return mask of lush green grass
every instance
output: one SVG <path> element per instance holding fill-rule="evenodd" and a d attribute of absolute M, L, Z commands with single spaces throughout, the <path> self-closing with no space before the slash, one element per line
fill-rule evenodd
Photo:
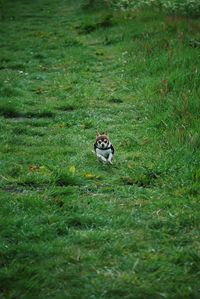
<path fill-rule="evenodd" d="M 117 12 L 83 10 L 80 1 L 59 0 L 15 1 L 1 1 L 1 57 L 0 84 L 1 174 L 0 229 L 1 233 L 0 250 L 0 286 L 1 298 L 130 298 L 199 298 L 200 259 L 199 234 L 200 159 L 199 154 L 200 141 L 199 60 L 200 23 L 198 19 L 174 17 L 148 12 L 121 13 Z M 96 128 L 101 131 L 108 130 L 116 152 L 113 166 L 99 164 L 92 152 Z"/>

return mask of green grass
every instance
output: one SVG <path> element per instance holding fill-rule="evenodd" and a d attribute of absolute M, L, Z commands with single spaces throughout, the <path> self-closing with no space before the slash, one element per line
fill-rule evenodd
<path fill-rule="evenodd" d="M 200 94 L 199 58 L 200 24 L 199 19 L 172 16 L 149 11 L 125 12 L 102 10 L 86 10 L 80 1 L 61 0 L 15 1 L 1 1 L 0 110 L 1 165 L 0 170 L 0 239 L 0 296 L 4 299 L 25 298 L 114 298 L 140 299 L 148 298 L 199 298 L 200 261 L 199 232 L 200 160 L 199 156 L 200 140 L 199 128 Z M 96 129 L 100 131 L 108 130 L 116 152 L 112 166 L 100 164 L 92 152 Z"/>

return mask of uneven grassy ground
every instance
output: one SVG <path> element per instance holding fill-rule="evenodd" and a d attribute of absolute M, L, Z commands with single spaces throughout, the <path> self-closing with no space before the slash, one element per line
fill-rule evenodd
<path fill-rule="evenodd" d="M 0 290 L 2 299 L 26 298 L 132 298 L 200 298 L 199 278 L 200 274 L 199 211 L 200 183 L 199 149 L 200 105 L 199 98 L 200 84 L 200 20 L 169 16 L 151 12 L 138 12 L 126 14 L 104 10 L 93 11 L 83 10 L 80 1 L 54 0 L 32 1 L 28 0 L 14 1 L 1 1 L 0 114 L 1 143 L 0 186 L 0 229 L 1 233 L 0 250 Z M 96 128 L 101 131 L 108 130 L 116 152 L 113 166 L 99 164 L 92 152 Z"/>

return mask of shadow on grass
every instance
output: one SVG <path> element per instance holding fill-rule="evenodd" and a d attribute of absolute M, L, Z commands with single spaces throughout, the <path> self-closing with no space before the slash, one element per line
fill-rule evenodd
<path fill-rule="evenodd" d="M 6 118 L 51 118 L 55 116 L 55 113 L 51 111 L 48 110 L 36 111 L 25 112 L 21 111 L 23 109 L 20 109 L 19 105 L 17 102 L 17 100 L 6 100 L 8 101 L 3 100 L 0 104 L 0 116 L 2 116 Z"/>
<path fill-rule="evenodd" d="M 88 34 L 97 30 L 103 28 L 111 27 L 113 25 L 112 16 L 113 15 L 110 14 L 106 15 L 100 20 L 95 23 L 91 22 L 90 24 L 89 22 L 81 25 L 80 26 L 76 26 L 76 30 L 77 29 L 79 34 Z"/>
<path fill-rule="evenodd" d="M 10 102 L 2 102 L 4 103 L 0 103 L 0 116 L 4 116 L 6 118 L 15 118 L 20 117 L 22 116 L 20 112 L 18 111 L 17 107 L 16 107 Z"/>

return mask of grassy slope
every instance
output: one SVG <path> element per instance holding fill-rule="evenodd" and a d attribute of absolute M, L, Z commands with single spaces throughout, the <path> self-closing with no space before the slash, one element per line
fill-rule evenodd
<path fill-rule="evenodd" d="M 80 1 L 23 1 L 6 1 L 2 5 L 1 28 L 0 112 L 1 144 L 1 174 L 0 229 L 1 233 L 0 252 L 0 264 L 1 298 L 199 298 L 199 236 L 198 232 L 199 216 L 198 207 L 200 171 L 199 164 L 199 46 L 198 42 L 200 23 L 196 20 L 163 16 L 153 13 L 134 13 L 125 16 L 115 12 L 111 19 L 111 27 L 105 11 L 92 12 L 82 11 L 79 6 Z M 114 166 L 99 165 L 92 150 L 96 128 L 108 130 L 116 150 Z"/>

